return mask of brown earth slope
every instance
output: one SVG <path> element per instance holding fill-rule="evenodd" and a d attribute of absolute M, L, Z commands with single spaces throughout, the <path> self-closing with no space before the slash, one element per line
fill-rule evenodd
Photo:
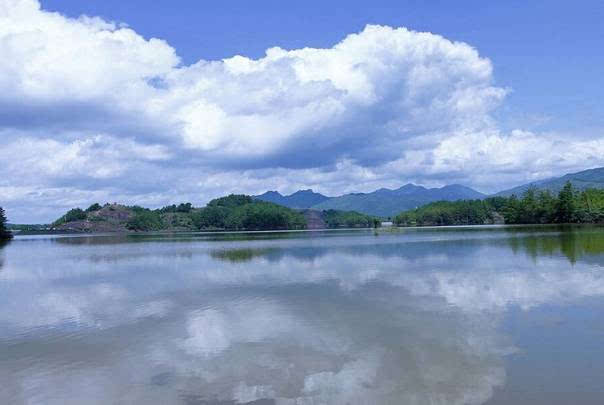
<path fill-rule="evenodd" d="M 60 231 L 83 232 L 127 232 L 126 224 L 135 214 L 124 205 L 114 204 L 106 205 L 99 210 L 87 214 L 87 219 L 69 222 L 55 226 L 54 229 Z"/>
<path fill-rule="evenodd" d="M 323 219 L 321 211 L 309 209 L 301 211 L 304 216 L 307 222 L 307 229 L 323 229 L 327 228 L 327 226 Z"/>

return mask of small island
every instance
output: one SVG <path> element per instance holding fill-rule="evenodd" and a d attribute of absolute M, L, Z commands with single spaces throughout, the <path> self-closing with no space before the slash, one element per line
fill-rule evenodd
<path fill-rule="evenodd" d="M 75 208 L 70 210 L 51 225 L 53 231 L 74 232 L 184 231 L 243 231 L 288 230 L 378 227 L 381 223 L 378 218 L 356 212 L 332 210 L 298 210 L 259 200 L 250 196 L 232 194 L 211 201 L 204 207 L 198 208 L 189 203 L 175 204 L 156 209 L 124 205 L 115 203 L 102 205 L 96 203 L 85 209 Z"/>

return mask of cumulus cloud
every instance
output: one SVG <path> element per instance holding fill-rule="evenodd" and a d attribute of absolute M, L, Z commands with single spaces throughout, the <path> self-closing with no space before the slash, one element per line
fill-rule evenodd
<path fill-rule="evenodd" d="M 604 163 L 604 150 L 596 140 L 570 141 L 561 135 L 529 133 L 520 130 L 505 134 L 492 116 L 509 90 L 495 84 L 492 63 L 468 44 L 451 41 L 434 34 L 376 25 L 349 35 L 330 48 L 268 49 L 264 57 L 252 59 L 241 55 L 183 66 L 176 52 L 165 40 L 144 38 L 126 25 L 85 16 L 76 19 L 43 10 L 36 0 L 0 0 L 0 131 L 8 146 L 2 156 L 14 157 L 2 165 L 2 188 L 30 187 L 40 193 L 63 188 L 74 205 L 83 192 L 90 203 L 99 193 L 113 200 L 124 196 L 127 202 L 155 201 L 159 204 L 187 198 L 199 203 L 226 192 L 261 192 L 270 187 L 290 192 L 299 187 L 312 187 L 329 194 L 369 190 L 384 186 L 395 187 L 408 180 L 432 186 L 454 181 L 491 191 L 526 180 Z M 30 220 L 27 206 L 42 205 L 25 196 L 7 207 L 19 220 Z"/>
<path fill-rule="evenodd" d="M 459 125 L 471 126 L 500 101 L 506 91 L 491 86 L 491 64 L 468 45 L 450 42 L 439 36 L 380 26 L 368 26 L 361 33 L 350 35 L 330 49 L 304 49 L 288 51 L 278 48 L 268 49 L 265 57 L 255 60 L 238 56 L 218 62 L 200 62 L 192 66 L 175 70 L 167 77 L 168 99 L 183 125 L 182 134 L 186 147 L 218 153 L 222 157 L 249 160 L 255 157 L 276 159 L 284 166 L 313 166 L 329 164 L 344 157 L 369 165 L 398 156 L 409 140 L 431 134 L 437 139 Z"/>
<path fill-rule="evenodd" d="M 132 103 L 152 88 L 145 85 L 145 80 L 167 73 L 180 62 L 173 49 L 162 40 L 154 39 L 146 40 L 129 28 L 120 27 L 99 18 L 89 18 L 69 19 L 58 14 L 42 11 L 38 2 L 34 0 L 3 0 L 0 6 L 0 31 L 2 60 L 1 65 L 3 98 L 7 101 L 15 97 L 24 103 L 61 103 L 111 101 L 119 103 L 121 107 L 135 107 Z"/>
<path fill-rule="evenodd" d="M 0 152 L 0 158 L 5 164 L 0 170 L 6 171 L 7 175 L 12 174 L 24 179 L 35 177 L 51 176 L 55 179 L 76 179 L 84 176 L 94 179 L 107 179 L 119 177 L 135 162 L 144 162 L 166 160 L 171 156 L 166 149 L 160 145 L 144 145 L 138 144 L 129 139 L 118 140 L 98 135 L 97 136 L 79 139 L 69 142 L 62 142 L 51 139 L 41 139 L 26 137 L 22 137 L 6 144 Z M 13 159 L 16 155 L 20 159 Z"/>

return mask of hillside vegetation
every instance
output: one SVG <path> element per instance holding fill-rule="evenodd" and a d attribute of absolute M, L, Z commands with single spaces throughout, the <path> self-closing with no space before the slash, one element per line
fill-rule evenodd
<path fill-rule="evenodd" d="M 322 211 L 322 218 L 328 228 L 366 228 L 373 227 L 378 228 L 381 224 L 381 222 L 378 218 L 353 211 L 343 211 L 330 209 Z"/>
<path fill-rule="evenodd" d="M 85 232 L 122 231 L 196 230 L 260 230 L 303 229 L 307 226 L 304 216 L 294 210 L 274 204 L 261 201 L 253 200 L 250 196 L 240 195 L 230 195 L 210 201 L 206 207 L 196 208 L 189 203 L 168 206 L 158 209 L 150 209 L 137 206 L 129 206 L 117 204 L 94 204 L 85 210 L 78 208 L 71 209 L 53 224 L 55 229 Z"/>
<path fill-rule="evenodd" d="M 210 201 L 204 208 L 197 208 L 188 203 L 166 206 L 159 209 L 150 209 L 137 206 L 129 206 L 117 204 L 94 204 L 86 209 L 76 208 L 70 210 L 51 225 L 54 230 L 79 232 L 156 231 L 240 230 L 298 230 L 307 228 L 309 218 L 313 219 L 313 228 L 370 227 L 379 226 L 379 219 L 355 212 L 343 212 L 334 210 L 324 211 L 305 210 L 303 212 L 272 203 L 258 200 L 246 195 L 230 195 Z"/>
<path fill-rule="evenodd" d="M 519 198 L 514 195 L 510 197 L 493 197 L 482 200 L 463 200 L 452 202 L 442 201 L 431 203 L 413 210 L 404 211 L 395 217 L 394 224 L 400 226 L 453 225 L 467 225 L 500 223 L 513 224 L 583 223 L 604 223 L 604 190 L 599 189 L 575 190 L 570 182 L 567 182 L 557 195 L 545 190 L 537 190 L 531 187 Z"/>
<path fill-rule="evenodd" d="M 589 189 L 604 189 L 604 167 L 601 167 L 563 175 L 564 176 L 542 180 L 526 184 L 496 193 L 496 196 L 503 196 L 508 197 L 512 195 L 521 195 L 530 188 L 549 191 L 555 195 L 564 187 L 567 182 L 570 182 L 575 190 L 583 191 Z"/>

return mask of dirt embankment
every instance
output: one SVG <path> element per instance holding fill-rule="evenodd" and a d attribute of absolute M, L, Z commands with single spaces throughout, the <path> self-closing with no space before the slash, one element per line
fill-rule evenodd
<path fill-rule="evenodd" d="M 323 229 L 328 228 L 322 216 L 322 211 L 307 209 L 300 212 L 304 215 L 307 222 L 307 229 Z"/>
<path fill-rule="evenodd" d="M 129 220 L 135 215 L 131 210 L 124 206 L 119 204 L 112 204 L 103 206 L 100 210 L 87 213 L 87 218 L 82 220 L 72 221 L 55 226 L 53 229 L 60 231 L 79 232 L 127 232 L 126 226 Z"/>

